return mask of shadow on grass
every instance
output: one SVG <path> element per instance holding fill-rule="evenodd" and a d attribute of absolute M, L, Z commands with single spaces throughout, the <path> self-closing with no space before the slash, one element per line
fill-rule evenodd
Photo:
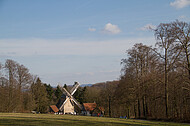
<path fill-rule="evenodd" d="M 94 126 L 101 126 L 99 125 L 108 126 L 122 126 L 126 125 L 133 126 L 146 126 L 148 125 L 138 124 L 131 124 L 124 122 L 105 122 L 82 120 L 71 119 L 57 118 L 26 118 L 0 118 L 0 125 L 7 126 L 27 126 L 25 125 L 30 126 L 63 126 L 61 125 L 70 126 L 76 126 L 74 125 L 81 126 L 87 125 Z"/>

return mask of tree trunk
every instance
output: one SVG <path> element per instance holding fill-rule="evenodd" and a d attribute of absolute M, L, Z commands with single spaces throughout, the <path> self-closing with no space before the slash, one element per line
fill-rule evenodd
<path fill-rule="evenodd" d="M 190 64 L 188 52 L 188 49 L 186 47 L 185 51 L 187 63 L 188 70 L 189 78 L 190 80 Z"/>
<path fill-rule="evenodd" d="M 136 109 L 135 103 L 134 105 L 134 110 L 135 118 L 137 118 Z"/>
<path fill-rule="evenodd" d="M 111 96 L 109 96 L 109 117 L 111 117 Z"/>
<path fill-rule="evenodd" d="M 141 115 L 140 102 L 138 98 L 138 118 L 142 117 L 141 116 Z"/>
<path fill-rule="evenodd" d="M 147 113 L 146 106 L 147 108 L 146 101 L 146 97 L 144 95 L 143 100 L 143 112 L 144 118 L 147 118 L 147 114 L 146 111 Z"/>
<path fill-rule="evenodd" d="M 130 117 L 130 109 L 128 107 L 127 116 L 128 120 Z"/>
<path fill-rule="evenodd" d="M 168 117 L 168 71 L 167 64 L 168 66 L 167 61 L 168 63 L 167 54 L 167 49 L 165 49 L 165 115 L 167 119 Z"/>

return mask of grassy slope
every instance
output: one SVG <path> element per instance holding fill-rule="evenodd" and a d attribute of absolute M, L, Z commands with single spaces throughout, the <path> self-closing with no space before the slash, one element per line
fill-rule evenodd
<path fill-rule="evenodd" d="M 82 126 L 86 125 L 95 126 L 119 126 L 127 125 L 136 126 L 148 126 L 152 125 L 157 126 L 177 126 L 186 125 L 188 124 L 173 123 L 163 122 L 145 121 L 139 120 L 135 120 L 129 119 L 129 120 L 114 118 L 93 117 L 83 116 L 62 115 L 43 114 L 36 114 L 18 113 L 0 113 L 0 126 L 12 125 L 17 126 L 15 125 L 23 126 L 27 125 L 28 126 L 37 126 L 35 125 L 42 126 L 51 126 L 55 125 L 57 126 L 61 125 L 70 126 L 75 126 L 73 125 Z"/>

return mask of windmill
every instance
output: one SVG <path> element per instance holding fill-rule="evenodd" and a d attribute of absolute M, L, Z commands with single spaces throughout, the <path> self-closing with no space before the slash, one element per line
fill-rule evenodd
<path fill-rule="evenodd" d="M 62 88 L 63 90 L 63 94 L 61 98 L 62 100 L 60 101 L 62 101 L 59 106 L 59 111 L 63 112 L 63 114 L 73 114 L 75 113 L 74 108 L 74 104 L 76 104 L 81 110 L 82 108 L 81 104 L 73 97 L 73 96 L 80 84 L 77 82 L 75 82 L 75 83 L 69 93 L 69 91 L 66 90 L 68 89 Z"/>

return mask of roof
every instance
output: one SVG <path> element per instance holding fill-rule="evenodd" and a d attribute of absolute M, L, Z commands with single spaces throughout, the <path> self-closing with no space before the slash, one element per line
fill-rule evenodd
<path fill-rule="evenodd" d="M 54 112 L 58 112 L 59 110 L 56 105 L 51 105 L 50 107 Z"/>
<path fill-rule="evenodd" d="M 97 104 L 95 103 L 83 103 L 83 105 L 86 111 L 93 111 L 97 106 Z"/>

